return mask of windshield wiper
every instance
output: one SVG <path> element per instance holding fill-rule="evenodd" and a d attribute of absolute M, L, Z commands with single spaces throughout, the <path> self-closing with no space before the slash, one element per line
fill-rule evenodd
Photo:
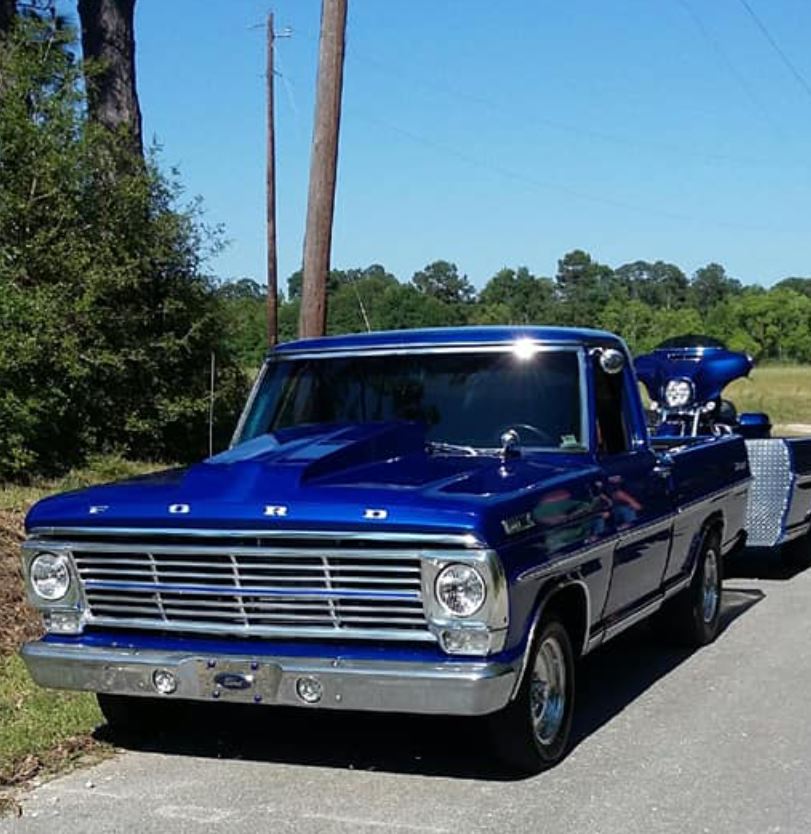
<path fill-rule="evenodd" d="M 479 456 L 479 451 L 473 447 L 464 445 L 448 443 L 439 441 L 429 441 L 427 444 L 428 449 L 433 452 L 460 453 L 470 456 Z"/>

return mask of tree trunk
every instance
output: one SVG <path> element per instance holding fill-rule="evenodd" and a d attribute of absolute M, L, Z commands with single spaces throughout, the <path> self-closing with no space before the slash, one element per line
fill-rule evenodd
<path fill-rule="evenodd" d="M 134 153 L 143 156 L 141 115 L 136 88 L 134 22 L 135 0 L 78 0 L 78 9 L 81 23 L 83 59 L 97 63 L 96 72 L 87 77 L 88 102 L 90 118 L 112 131 L 126 130 Z"/>
<path fill-rule="evenodd" d="M 16 0 L 0 0 L 0 36 L 5 36 L 9 31 L 13 23 L 16 13 Z"/>

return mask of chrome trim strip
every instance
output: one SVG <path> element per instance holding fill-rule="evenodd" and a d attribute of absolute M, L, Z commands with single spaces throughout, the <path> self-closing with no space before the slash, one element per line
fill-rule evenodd
<path fill-rule="evenodd" d="M 201 668 L 236 666 L 237 671 L 257 663 L 256 686 L 235 697 L 225 690 L 219 700 L 242 700 L 263 705 L 281 705 L 330 709 L 456 715 L 483 715 L 497 711 L 508 703 L 516 675 L 514 664 L 476 661 L 435 663 L 343 660 L 333 656 L 316 658 L 288 657 L 258 654 L 208 655 L 186 652 L 102 648 L 83 645 L 37 642 L 25 644 L 21 654 L 34 680 L 45 687 L 131 695 L 211 701 L 217 698 Z M 300 676 L 316 677 L 323 686 L 323 699 L 316 705 L 304 704 L 296 694 L 296 682 Z M 176 675 L 178 687 L 174 696 L 158 696 L 152 687 L 151 676 L 155 669 L 168 669 Z"/>
<path fill-rule="evenodd" d="M 487 343 L 477 342 L 460 342 L 449 345 L 439 345 L 431 343 L 421 343 L 407 344 L 399 343 L 383 344 L 365 348 L 336 348 L 285 350 L 271 353 L 268 358 L 268 362 L 289 360 L 381 356 L 394 356 L 416 354 L 490 353 L 511 353 L 516 342 L 527 338 L 538 352 L 567 351 L 575 351 L 583 349 L 583 341 L 571 340 L 556 342 L 542 342 L 518 335 L 510 340 Z"/>
<path fill-rule="evenodd" d="M 622 531 L 618 536 L 618 546 L 621 547 L 630 544 L 647 535 L 651 535 L 672 526 L 677 514 L 674 511 L 665 516 L 631 529 Z"/>
<path fill-rule="evenodd" d="M 588 354 L 585 347 L 581 347 L 578 352 L 579 392 L 580 401 L 581 421 L 580 431 L 581 435 L 580 441 L 582 446 L 591 453 L 595 451 L 592 447 L 591 428 L 592 423 L 589 406 L 588 367 Z"/>
<path fill-rule="evenodd" d="M 690 584 L 694 576 L 697 565 L 697 563 L 695 563 L 689 575 L 686 576 L 671 585 L 665 589 L 664 598 L 667 600 L 680 592 Z"/>
<path fill-rule="evenodd" d="M 287 547 L 276 548 L 215 545 L 132 543 L 82 541 L 59 539 L 58 548 L 67 549 L 81 553 L 93 554 L 98 553 L 109 554 L 112 549 L 117 554 L 185 554 L 206 556 L 227 554 L 239 557 L 265 557 L 296 558 L 306 556 L 320 556 L 324 549 L 318 548 L 315 552 Z M 330 556 L 363 566 L 365 559 L 402 561 L 406 555 L 403 550 L 365 548 L 361 550 L 344 550 L 333 547 L 327 549 Z M 57 542 L 44 539 L 30 538 L 21 544 L 24 550 L 57 549 Z M 414 561 L 424 554 L 439 558 L 448 552 L 443 550 L 431 551 L 415 548 L 412 555 Z M 321 570 L 320 566 L 310 565 L 298 569 Z M 419 573 L 416 565 L 409 572 Z M 397 567 L 398 572 L 405 571 L 406 567 Z M 200 565 L 211 564 L 203 560 Z M 273 566 L 265 564 L 265 568 Z"/>
<path fill-rule="evenodd" d="M 274 637 L 296 639 L 306 638 L 357 641 L 387 641 L 436 643 L 438 638 L 427 628 L 427 624 L 414 621 L 414 628 L 388 629 L 357 627 L 337 629 L 333 626 L 263 626 L 253 625 L 249 627 L 231 623 L 220 623 L 166 622 L 148 619 L 96 616 L 87 613 L 85 617 L 86 626 L 149 631 L 171 631 L 173 635 L 184 634 L 229 636 L 242 638 L 263 637 Z"/>
<path fill-rule="evenodd" d="M 555 561 L 548 562 L 538 567 L 529 569 L 518 575 L 515 581 L 518 583 L 535 580 L 557 572 L 564 572 L 573 569 L 594 558 L 593 554 L 602 549 L 615 546 L 619 539 L 619 535 L 615 534 L 595 544 L 589 545 Z"/>
<path fill-rule="evenodd" d="M 589 560 L 596 551 L 609 546 L 624 546 L 645 535 L 651 534 L 659 528 L 665 529 L 676 520 L 677 512 L 668 514 L 665 518 L 660 518 L 639 527 L 610 536 L 598 543 L 582 548 L 563 558 L 556 561 L 549 562 L 539 567 L 529 569 L 517 577 L 516 581 L 521 582 L 534 580 L 555 572 L 569 570 Z"/>
<path fill-rule="evenodd" d="M 256 598 L 308 600 L 334 600 L 347 599 L 367 600 L 372 598 L 382 600 L 421 601 L 420 587 L 391 591 L 385 588 L 363 589 L 339 588 L 331 591 L 314 587 L 267 587 L 247 585 L 222 585 L 162 580 L 156 584 L 151 581 L 125 581 L 114 579 L 81 578 L 86 593 L 105 590 L 160 593 L 181 595 L 185 594 L 223 596 L 238 596 Z"/>
<path fill-rule="evenodd" d="M 714 503 L 724 497 L 745 497 L 747 490 L 753 479 L 751 475 L 746 478 L 736 481 L 732 484 L 724 487 L 708 495 L 679 506 L 676 510 L 677 515 L 700 508 L 702 505 Z M 726 495 L 730 492 L 738 488 L 741 491 Z"/>
<path fill-rule="evenodd" d="M 267 372 L 268 362 L 264 361 L 257 375 L 245 404 L 241 412 L 236 426 L 229 444 L 229 448 L 234 448 L 238 443 L 244 429 L 245 424 L 250 413 L 264 378 Z"/>
<path fill-rule="evenodd" d="M 622 632 L 656 612 L 662 605 L 664 601 L 664 595 L 662 594 L 641 608 L 627 615 L 621 620 L 609 626 L 604 630 L 603 643 L 608 641 Z"/>
<path fill-rule="evenodd" d="M 440 534 L 370 531 L 320 531 L 293 529 L 231 529 L 108 527 L 54 527 L 33 527 L 29 532 L 29 538 L 40 536 L 49 537 L 64 537 L 74 535 L 106 537 L 117 537 L 164 536 L 196 538 L 223 538 L 288 539 L 321 542 L 327 541 L 378 542 L 387 542 L 409 544 L 427 544 L 461 546 L 467 548 L 483 547 L 484 543 L 473 534 Z"/>
<path fill-rule="evenodd" d="M 692 574 L 678 581 L 666 589 L 662 598 L 654 601 L 638 612 L 634 612 L 608 628 L 602 628 L 590 638 L 585 654 L 590 652 L 625 630 L 658 610 L 664 602 L 677 594 L 689 585 L 692 579 Z"/>

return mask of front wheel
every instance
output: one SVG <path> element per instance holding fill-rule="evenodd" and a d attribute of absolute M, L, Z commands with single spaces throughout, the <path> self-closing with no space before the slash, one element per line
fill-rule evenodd
<path fill-rule="evenodd" d="M 570 738 L 575 696 L 575 658 L 570 638 L 564 625 L 552 616 L 544 621 L 531 649 L 531 655 L 517 696 L 510 704 L 490 719 L 492 740 L 499 756 L 505 763 L 522 771 L 534 773 L 551 768 L 567 754 Z"/>
<path fill-rule="evenodd" d="M 679 644 L 693 648 L 701 647 L 713 641 L 720 631 L 723 569 L 720 540 L 720 536 L 717 531 L 709 531 L 702 542 L 694 575 L 690 585 L 665 605 L 660 613 L 661 622 L 667 635 Z"/>

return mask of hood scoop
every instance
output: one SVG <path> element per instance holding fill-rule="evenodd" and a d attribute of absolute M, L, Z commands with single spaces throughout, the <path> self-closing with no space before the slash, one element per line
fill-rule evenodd
<path fill-rule="evenodd" d="M 384 422 L 285 430 L 256 438 L 211 458 L 188 471 L 186 478 L 199 483 L 205 481 L 209 490 L 215 490 L 222 479 L 223 468 L 240 471 L 240 492 L 250 493 L 257 480 L 271 478 L 275 485 L 304 486 L 346 471 L 425 451 L 425 427 L 421 424 L 402 421 Z"/>

